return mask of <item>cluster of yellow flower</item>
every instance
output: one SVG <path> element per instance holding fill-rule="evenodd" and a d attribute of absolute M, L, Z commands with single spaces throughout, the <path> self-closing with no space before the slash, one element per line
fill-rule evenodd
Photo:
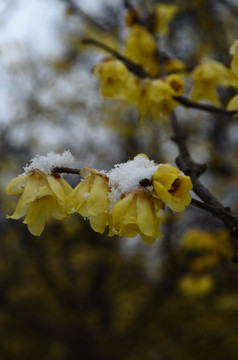
<path fill-rule="evenodd" d="M 100 79 L 102 96 L 108 98 L 122 99 L 136 106 L 140 115 L 140 122 L 143 122 L 148 113 L 153 118 L 157 118 L 161 114 L 168 116 L 179 103 L 173 99 L 179 96 L 184 92 L 184 83 L 179 75 L 175 74 L 169 76 L 159 77 L 160 73 L 160 69 L 158 57 L 157 41 L 154 33 L 161 32 L 159 33 L 168 34 L 168 25 L 178 11 L 178 7 L 174 5 L 157 4 L 155 7 L 153 15 L 153 30 L 151 32 L 139 22 L 140 14 L 134 10 L 130 11 L 127 15 L 127 25 L 129 25 L 129 32 L 125 42 L 124 54 L 127 59 L 141 66 L 148 74 L 147 79 L 142 79 L 131 73 L 123 62 L 115 57 L 109 57 L 104 60 L 93 68 L 94 75 Z M 163 67 L 167 74 L 173 71 L 184 70 L 185 66 L 179 59 L 165 59 L 163 62 Z"/>
<path fill-rule="evenodd" d="M 91 227 L 97 232 L 103 233 L 107 225 L 109 226 L 109 237 L 117 234 L 121 236 L 134 237 L 139 233 L 146 243 L 153 243 L 155 239 L 161 235 L 159 228 L 161 217 L 161 211 L 165 209 L 165 204 L 174 211 L 182 211 L 190 203 L 191 199 L 189 192 L 192 188 L 191 180 L 178 169 L 168 164 L 157 164 L 149 160 L 145 154 L 139 154 L 133 160 L 123 164 L 119 164 L 109 172 L 101 172 L 89 167 L 83 168 L 80 173 L 83 179 L 73 190 L 60 174 L 49 174 L 34 168 L 25 174 L 10 181 L 6 190 L 7 194 L 21 194 L 15 212 L 8 218 L 19 219 L 25 215 L 24 223 L 28 226 L 31 233 L 35 235 L 40 235 L 44 228 L 47 215 L 51 215 L 57 219 L 62 219 L 73 213 L 78 213 L 89 219 Z"/>
<path fill-rule="evenodd" d="M 232 256 L 232 250 L 230 238 L 230 234 L 225 230 L 218 230 L 213 232 L 209 232 L 195 228 L 193 228 L 186 232 L 182 240 L 182 247 L 189 255 L 190 251 L 193 255 L 190 260 L 189 265 L 189 272 L 180 278 L 178 285 L 181 291 L 189 295 L 193 295 L 197 296 L 204 295 L 212 291 L 215 287 L 215 279 L 209 271 L 214 269 L 219 266 L 223 260 Z"/>
<path fill-rule="evenodd" d="M 181 95 L 184 91 L 184 83 L 178 75 L 174 74 L 163 78 L 155 79 L 141 79 L 131 74 L 125 65 L 119 60 L 113 57 L 110 57 L 100 63 L 93 68 L 93 72 L 95 76 L 100 78 L 101 84 L 101 93 L 103 97 L 115 98 L 125 100 L 137 107 L 140 114 L 140 122 L 143 122 L 148 112 L 152 118 L 157 118 L 159 114 L 169 115 L 178 104 L 178 102 L 173 98 Z"/>
<path fill-rule="evenodd" d="M 183 94 L 185 85 L 178 71 L 185 74 L 186 68 L 182 61 L 175 59 L 164 59 L 162 63 L 163 71 L 168 76 L 161 77 L 161 71 L 159 62 L 158 53 L 157 42 L 155 34 L 159 32 L 166 35 L 169 29 L 168 25 L 178 11 L 178 7 L 174 5 L 166 5 L 160 4 L 155 7 L 153 15 L 154 25 L 151 30 L 140 24 L 140 16 L 139 12 L 133 11 L 128 13 L 127 18 L 127 24 L 130 28 L 125 43 L 125 47 L 124 54 L 126 58 L 143 67 L 148 74 L 147 78 L 142 79 L 130 73 L 123 61 L 119 60 L 114 57 L 109 57 L 94 67 L 93 74 L 101 80 L 101 93 L 103 97 L 115 98 L 124 100 L 136 106 L 140 115 L 140 122 L 143 122 L 148 113 L 153 118 L 158 118 L 160 114 L 165 115 L 169 115 L 179 103 L 175 99 Z M 217 90 L 218 86 L 238 88 L 238 40 L 230 48 L 230 53 L 233 57 L 230 68 L 215 60 L 203 60 L 193 71 L 191 75 L 192 82 L 189 97 L 192 101 L 206 100 L 220 107 L 221 103 Z M 236 110 L 238 107 L 238 94 L 230 100 L 227 106 L 227 110 Z"/>

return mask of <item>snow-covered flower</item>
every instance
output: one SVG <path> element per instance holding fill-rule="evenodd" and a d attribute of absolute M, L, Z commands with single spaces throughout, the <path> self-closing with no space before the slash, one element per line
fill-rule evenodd
<path fill-rule="evenodd" d="M 27 224 L 29 231 L 34 235 L 40 235 L 44 229 L 47 215 L 50 215 L 56 219 L 60 220 L 66 217 L 67 215 L 65 208 L 66 198 L 72 190 L 71 186 L 62 178 L 60 174 L 47 174 L 38 169 L 32 169 L 25 175 L 19 176 L 10 181 L 6 189 L 7 194 L 15 195 L 22 194 L 17 204 L 15 211 L 11 216 L 7 216 L 8 218 L 19 219 L 25 215 L 24 223 Z"/>
<path fill-rule="evenodd" d="M 149 244 L 152 244 L 156 238 L 162 236 L 159 229 L 159 225 L 161 217 L 160 212 L 163 208 L 163 202 L 153 197 L 147 189 L 143 188 L 139 188 L 139 189 L 132 191 L 114 205 L 112 212 L 112 222 L 109 234 L 110 235 L 118 234 L 119 236 L 134 237 L 139 233 L 144 241 Z"/>

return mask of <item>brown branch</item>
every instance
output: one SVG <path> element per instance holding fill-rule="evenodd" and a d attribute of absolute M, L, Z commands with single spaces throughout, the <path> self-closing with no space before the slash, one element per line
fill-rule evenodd
<path fill-rule="evenodd" d="M 229 229 L 232 235 L 238 240 L 238 217 L 231 213 L 230 209 L 222 205 L 210 191 L 200 182 L 198 178 L 206 169 L 206 165 L 197 163 L 192 159 L 187 147 L 185 137 L 183 133 L 174 112 L 171 117 L 171 124 L 175 135 L 173 139 L 176 143 L 179 149 L 179 154 L 176 159 L 176 163 L 180 169 L 184 171 L 186 175 L 190 176 L 191 180 L 193 184 L 193 191 L 203 202 L 193 199 L 191 204 L 204 210 L 210 213 L 221 220 Z"/>
<path fill-rule="evenodd" d="M 53 168 L 51 173 L 54 174 L 60 173 L 69 174 L 73 174 L 80 175 L 80 169 L 74 169 L 66 167 L 55 167 Z"/>
<path fill-rule="evenodd" d="M 238 111 L 238 110 L 234 110 L 230 111 L 223 108 L 219 108 L 215 106 L 208 104 L 197 103 L 190 100 L 183 96 L 178 96 L 180 97 L 174 97 L 175 100 L 186 107 L 192 108 L 204 111 L 209 112 L 216 114 L 228 115 L 232 116 L 236 114 Z"/>
<path fill-rule="evenodd" d="M 94 45 L 108 52 L 123 62 L 128 69 L 137 76 L 141 78 L 145 78 L 156 79 L 156 78 L 147 73 L 144 68 L 126 57 L 121 54 L 115 50 L 105 44 L 104 44 L 97 40 L 89 38 L 84 38 L 81 40 L 82 44 L 89 44 Z M 175 100 L 186 107 L 196 109 L 203 111 L 210 112 L 215 114 L 219 114 L 232 116 L 238 113 L 238 110 L 233 110 L 231 111 L 208 104 L 198 103 L 191 100 L 183 96 L 174 97 Z M 160 51 L 159 57 L 164 57 L 169 58 L 166 54 Z"/>
<path fill-rule="evenodd" d="M 101 43 L 101 42 L 94 39 L 88 38 L 84 38 L 81 40 L 82 44 L 89 44 L 94 45 L 108 52 L 124 63 L 126 67 L 136 75 L 142 78 L 147 78 L 151 76 L 139 65 L 132 61 L 126 57 L 122 55 L 118 52 L 105 44 Z"/>

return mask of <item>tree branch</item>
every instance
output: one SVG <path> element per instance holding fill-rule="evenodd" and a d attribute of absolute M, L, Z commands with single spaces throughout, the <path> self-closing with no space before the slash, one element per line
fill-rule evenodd
<path fill-rule="evenodd" d="M 88 38 L 84 38 L 81 40 L 82 44 L 89 44 L 94 45 L 108 52 L 124 63 L 126 67 L 136 75 L 142 78 L 149 78 L 150 76 L 141 66 L 135 63 L 129 59 L 122 55 L 118 52 L 105 44 L 102 43 L 94 39 Z"/>
<path fill-rule="evenodd" d="M 180 97 L 174 97 L 174 99 L 180 103 L 180 104 L 185 106 L 186 107 L 192 108 L 204 111 L 209 112 L 216 114 L 216 113 L 224 115 L 231 115 L 229 116 L 235 115 L 238 111 L 238 110 L 234 110 L 230 111 L 223 108 L 219 108 L 215 106 L 209 104 L 197 103 L 190 100 L 183 96 L 178 96 Z"/>
<path fill-rule="evenodd" d="M 80 175 L 80 169 L 74 169 L 66 167 L 55 167 L 53 168 L 51 173 L 54 174 L 60 173 L 69 174 L 73 174 Z"/>
<path fill-rule="evenodd" d="M 94 45 L 106 51 L 114 56 L 118 59 L 122 61 L 129 70 L 137 76 L 141 78 L 147 78 L 156 79 L 156 78 L 147 73 L 143 67 L 132 61 L 115 50 L 105 44 L 101 43 L 101 42 L 94 39 L 88 38 L 84 38 L 81 40 L 82 44 L 89 44 Z M 217 114 L 227 115 L 232 116 L 238 113 L 238 110 L 229 111 L 223 108 L 219 108 L 215 106 L 208 104 L 198 103 L 194 102 L 183 96 L 174 97 L 175 100 L 186 107 L 200 110 Z M 161 51 L 160 56 L 168 56 L 162 52 Z"/>
<path fill-rule="evenodd" d="M 175 135 L 172 140 L 175 141 L 179 149 L 179 154 L 176 159 L 176 163 L 181 170 L 183 170 L 186 175 L 190 176 L 191 180 L 193 184 L 193 191 L 203 202 L 193 199 L 192 200 L 191 204 L 208 212 L 223 221 L 223 222 L 229 229 L 232 235 L 238 240 L 238 217 L 233 214 L 230 209 L 222 205 L 210 191 L 200 182 L 198 178 L 206 169 L 206 165 L 197 163 L 192 159 L 187 147 L 185 137 L 183 133 L 176 117 L 175 112 L 171 116 L 171 124 Z"/>

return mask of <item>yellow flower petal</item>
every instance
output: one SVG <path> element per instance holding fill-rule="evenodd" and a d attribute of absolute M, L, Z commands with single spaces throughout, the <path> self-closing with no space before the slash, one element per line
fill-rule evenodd
<path fill-rule="evenodd" d="M 18 220 L 19 219 L 25 215 L 27 210 L 29 206 L 29 202 L 28 204 L 23 204 L 22 199 L 20 198 L 17 204 L 16 208 L 14 212 L 11 216 L 8 215 L 5 217 Z"/>
<path fill-rule="evenodd" d="M 88 198 L 91 187 L 91 176 L 87 176 L 80 184 L 78 184 L 70 194 L 66 202 L 66 207 L 68 212 L 71 213 L 77 212 L 82 213 L 82 209 L 86 204 L 87 200 L 87 196 Z M 85 216 L 84 214 L 81 215 Z"/>
<path fill-rule="evenodd" d="M 92 215 L 96 216 L 100 213 L 106 211 L 109 203 L 108 196 L 108 190 L 109 192 L 108 186 L 107 186 L 103 177 L 99 176 L 94 176 L 92 187 L 89 194 L 87 204 L 88 214 L 94 216 Z"/>
<path fill-rule="evenodd" d="M 94 231 L 101 233 L 103 233 L 105 230 L 107 224 L 108 218 L 107 214 L 105 213 L 99 213 L 101 214 L 97 214 L 97 216 L 90 216 L 90 225 Z"/>
<path fill-rule="evenodd" d="M 29 175 L 24 175 L 26 176 L 19 176 L 11 180 L 7 186 L 6 191 L 6 193 L 10 195 L 21 194 L 23 191 L 25 187 L 28 180 Z"/>
<path fill-rule="evenodd" d="M 143 194 L 142 194 L 137 197 L 137 218 L 138 226 L 140 230 L 140 233 L 142 233 L 146 236 L 151 237 L 155 234 L 155 227 L 154 214 L 152 208 L 153 203 L 152 202 L 147 196 L 143 196 Z"/>
<path fill-rule="evenodd" d="M 43 232 L 45 225 L 46 218 L 46 214 L 43 212 L 41 212 L 37 218 L 32 222 L 27 224 L 29 230 L 33 235 L 38 236 Z"/>
<path fill-rule="evenodd" d="M 60 182 L 52 175 L 46 175 L 47 180 L 50 188 L 60 202 L 65 203 L 66 199 L 65 193 L 63 188 Z"/>

